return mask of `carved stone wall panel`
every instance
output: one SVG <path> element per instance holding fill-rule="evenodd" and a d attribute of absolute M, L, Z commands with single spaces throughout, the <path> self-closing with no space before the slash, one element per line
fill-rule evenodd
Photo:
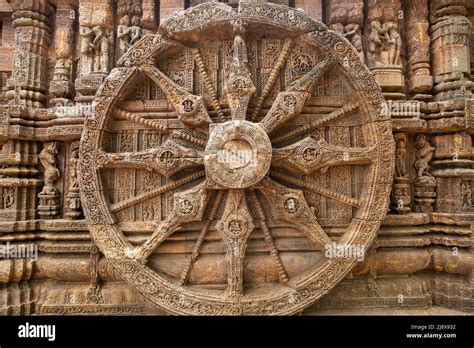
<path fill-rule="evenodd" d="M 380 0 L 280 1 L 231 0 L 225 1 L 144 0 L 92 1 L 20 1 L 12 1 L 1 15 L 0 71 L 3 89 L 0 99 L 0 243 L 37 243 L 41 252 L 39 259 L 0 260 L 0 314 L 217 314 L 236 315 L 333 313 L 337 310 L 360 314 L 363 307 L 386 314 L 386 308 L 405 314 L 405 308 L 442 311 L 472 311 L 472 225 L 474 218 L 472 148 L 472 6 L 467 0 L 397 1 Z"/>

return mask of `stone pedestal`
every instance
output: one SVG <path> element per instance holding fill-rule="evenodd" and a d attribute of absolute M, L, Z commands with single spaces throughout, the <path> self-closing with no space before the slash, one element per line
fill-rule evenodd
<path fill-rule="evenodd" d="M 415 208 L 416 212 L 429 213 L 433 212 L 433 205 L 435 201 L 436 195 L 436 179 L 433 177 L 425 176 L 415 182 L 414 186 L 415 204 Z"/>
<path fill-rule="evenodd" d="M 75 86 L 78 93 L 75 99 L 77 103 L 84 103 L 86 104 L 91 102 L 94 100 L 96 92 L 101 85 L 105 78 L 106 78 L 107 74 L 99 72 L 96 72 L 80 78 L 76 80 Z"/>
<path fill-rule="evenodd" d="M 67 194 L 66 199 L 66 211 L 65 216 L 70 219 L 77 219 L 81 217 L 82 216 L 81 205 L 79 190 L 71 191 Z"/>
<path fill-rule="evenodd" d="M 391 198 L 391 209 L 396 212 L 400 214 L 405 214 L 411 211 L 411 198 L 409 192 L 410 183 L 409 182 L 408 177 L 395 177 L 393 187 Z"/>
<path fill-rule="evenodd" d="M 390 99 L 402 99 L 406 96 L 402 92 L 405 86 L 405 82 L 404 75 L 402 67 L 377 67 L 372 69 L 372 73 L 373 73 L 378 84 L 381 86 L 384 96 L 390 96 Z"/>
<path fill-rule="evenodd" d="M 41 219 L 54 219 L 59 217 L 60 207 L 61 209 L 60 200 L 60 195 L 56 188 L 52 186 L 45 186 L 42 191 L 38 196 L 40 200 L 38 208 L 38 213 Z"/>

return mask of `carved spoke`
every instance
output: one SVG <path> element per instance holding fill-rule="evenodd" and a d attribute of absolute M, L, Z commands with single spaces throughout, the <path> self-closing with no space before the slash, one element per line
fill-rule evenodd
<path fill-rule="evenodd" d="M 180 285 L 185 285 L 188 280 L 191 270 L 197 259 L 199 255 L 206 235 L 212 222 L 215 218 L 222 201 L 224 195 L 224 191 L 219 190 L 215 199 L 215 201 L 210 211 L 208 219 L 205 223 L 201 230 L 198 238 L 196 242 L 192 251 L 191 257 L 187 265 L 183 270 L 180 277 L 179 282 Z"/>
<path fill-rule="evenodd" d="M 206 85 L 207 90 L 210 95 L 212 99 L 212 105 L 214 109 L 217 114 L 220 121 L 224 122 L 226 118 L 223 112 L 220 104 L 217 98 L 217 94 L 207 72 L 199 49 L 194 49 L 194 54 L 195 60 L 199 70 L 202 79 Z"/>
<path fill-rule="evenodd" d="M 164 134 L 170 133 L 170 127 L 168 121 L 162 121 L 158 122 L 153 120 L 150 120 L 138 115 L 116 108 L 115 113 L 118 117 L 126 119 L 137 124 L 157 130 L 159 133 Z M 193 144 L 201 146 L 205 146 L 207 142 L 206 140 L 192 135 L 179 130 L 176 130 L 171 132 L 175 138 L 181 139 Z"/>
<path fill-rule="evenodd" d="M 245 30 L 243 23 L 240 21 L 234 25 L 234 30 L 235 34 L 233 50 L 233 61 L 230 67 L 230 71 L 225 88 L 227 98 L 231 112 L 232 120 L 245 120 L 250 99 L 256 91 L 256 88 L 253 83 L 248 65 L 247 50 L 245 42 L 243 38 Z"/>
<path fill-rule="evenodd" d="M 114 204 L 110 208 L 110 212 L 115 212 L 119 211 L 136 204 L 155 197 L 164 193 L 172 190 L 191 182 L 196 180 L 205 176 L 205 171 L 201 171 L 175 181 L 173 181 L 158 188 L 151 190 L 132 198 L 124 200 Z"/>
<path fill-rule="evenodd" d="M 173 106 L 178 115 L 179 120 L 189 127 L 207 130 L 208 126 L 212 121 L 208 114 L 207 109 L 201 96 L 196 96 L 188 92 L 182 87 L 175 83 L 156 67 L 151 65 L 142 66 L 141 68 L 143 72 L 162 89 L 168 100 Z"/>
<path fill-rule="evenodd" d="M 375 158 L 375 147 L 349 147 L 330 145 L 323 139 L 316 140 L 314 137 L 309 137 L 289 146 L 273 150 L 272 161 L 272 165 L 288 169 L 294 169 L 305 174 L 310 174 L 318 170 L 326 170 L 332 166 L 350 164 L 348 165 L 367 164 L 372 163 Z"/>
<path fill-rule="evenodd" d="M 271 133 L 276 129 L 281 127 L 296 116 L 300 114 L 308 98 L 310 97 L 315 86 L 327 69 L 334 63 L 334 59 L 332 55 L 328 54 L 325 59 L 314 67 L 305 75 L 291 84 L 287 90 L 278 94 L 270 110 L 263 120 L 260 123 L 267 133 Z"/>
<path fill-rule="evenodd" d="M 290 51 L 293 44 L 293 39 L 286 39 L 284 42 L 283 47 L 278 58 L 276 63 L 272 69 L 272 70 L 261 94 L 257 101 L 255 108 L 252 113 L 251 120 L 255 121 L 259 115 L 265 100 L 269 94 L 276 81 L 278 77 L 279 72 L 286 62 Z"/>
<path fill-rule="evenodd" d="M 267 223 L 265 213 L 262 207 L 257 195 L 254 189 L 251 193 L 252 203 L 257 213 L 260 227 L 264 235 L 265 240 L 270 250 L 270 255 L 277 269 L 280 283 L 286 283 L 290 280 L 280 258 L 279 253 L 269 227 Z"/>
<path fill-rule="evenodd" d="M 278 215 L 278 218 L 294 226 L 303 233 L 320 248 L 323 249 L 327 245 L 331 243 L 330 239 L 319 224 L 313 212 L 308 205 L 302 191 L 287 188 L 279 184 L 272 180 L 266 179 L 258 189 L 266 196 L 270 205 Z"/>
<path fill-rule="evenodd" d="M 172 138 L 168 138 L 161 146 L 137 152 L 115 153 L 109 153 L 101 152 L 98 156 L 99 167 L 115 167 L 136 168 L 148 170 L 153 170 L 167 177 L 168 177 L 184 169 L 203 164 L 203 153 L 193 149 L 186 148 L 177 144 Z"/>
<path fill-rule="evenodd" d="M 140 116 L 124 110 L 116 108 L 115 111 L 115 115 L 121 118 L 123 118 L 134 123 L 157 130 L 160 133 L 165 134 L 169 132 L 169 128 L 168 124 L 163 124 L 162 122 L 158 122 L 153 120 L 150 120 Z"/>
<path fill-rule="evenodd" d="M 246 203 L 244 190 L 229 190 L 225 209 L 222 217 L 217 224 L 217 228 L 221 233 L 226 249 L 226 258 L 228 273 L 228 284 L 227 295 L 237 303 L 243 294 L 243 280 L 244 256 L 248 238 L 254 227 L 251 216 Z"/>
<path fill-rule="evenodd" d="M 362 203 L 361 200 L 354 198 L 348 196 L 325 188 L 319 185 L 311 183 L 305 182 L 304 180 L 273 171 L 269 173 L 271 177 L 279 179 L 306 189 L 310 191 L 314 192 L 326 197 L 337 201 L 344 204 L 356 207 L 360 207 Z"/>
<path fill-rule="evenodd" d="M 129 256 L 142 263 L 146 263 L 149 257 L 158 246 L 162 243 L 173 233 L 180 228 L 182 224 L 194 221 L 199 221 L 202 217 L 207 199 L 207 190 L 205 187 L 205 182 L 204 182 L 186 191 L 176 193 L 173 200 L 174 202 L 172 211 L 164 221 L 160 222 L 152 236 L 146 240 L 144 244 L 132 250 L 129 250 Z"/>
<path fill-rule="evenodd" d="M 335 120 L 346 116 L 350 114 L 359 108 L 359 103 L 353 103 L 346 105 L 340 109 L 333 112 L 315 121 L 306 124 L 301 126 L 294 130 L 277 137 L 272 137 L 272 143 L 277 144 L 290 139 L 299 135 L 307 133 L 324 126 L 329 123 Z"/>

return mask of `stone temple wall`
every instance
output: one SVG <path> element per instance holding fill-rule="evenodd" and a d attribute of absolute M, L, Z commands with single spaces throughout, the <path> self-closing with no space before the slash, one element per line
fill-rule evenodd
<path fill-rule="evenodd" d="M 227 0 L 210 6 L 206 0 L 0 0 L 0 246 L 14 250 L 37 247 L 38 257 L 0 257 L 0 315 L 27 314 L 162 314 L 109 261 L 110 257 L 91 236 L 93 217 L 84 207 L 86 180 L 81 174 L 85 121 L 94 119 L 96 95 L 106 93 L 108 75 L 140 58 L 137 47 L 156 45 L 152 35 L 160 32 L 164 56 L 144 62 L 158 67 L 166 75 L 129 84 L 121 93 L 122 100 L 115 105 L 102 140 L 106 150 L 119 153 L 138 153 L 142 156 L 121 161 L 148 161 L 143 152 L 165 142 L 159 124 L 175 125 L 193 101 L 202 100 L 213 120 L 238 119 L 239 108 L 232 109 L 236 99 L 250 109 L 254 120 L 274 109 L 269 100 L 278 100 L 278 93 L 296 84 L 290 84 L 316 67 L 322 52 L 309 49 L 303 38 L 292 45 L 283 39 L 247 38 L 243 45 L 244 29 L 224 29 L 219 34 L 209 29 L 209 43 L 197 50 L 195 32 L 207 29 L 179 22 L 183 12 L 206 7 L 210 13 L 231 17 L 239 8 L 239 0 Z M 364 256 L 332 290 L 304 309 L 303 314 L 347 313 L 472 314 L 474 307 L 474 263 L 472 226 L 474 222 L 474 2 L 466 0 L 275 0 L 275 10 L 291 22 L 296 18 L 313 18 L 348 40 L 363 65 L 369 69 L 385 101 L 380 112 L 390 117 L 395 149 L 390 159 L 395 165 L 387 210 L 376 236 Z M 101 190 L 114 216 L 112 221 L 124 231 L 124 239 L 133 246 L 145 242 L 159 221 L 168 221 L 173 212 L 173 196 L 179 183 L 187 188 L 186 175 L 168 182 L 168 175 L 135 169 L 104 169 Z M 242 264 L 245 282 L 252 284 L 285 282 L 285 273 L 302 271 L 318 257 L 304 236 L 269 218 L 268 226 L 261 214 L 278 215 L 265 200 L 244 210 L 258 222 L 258 237 L 250 238 L 246 245 L 251 260 Z M 207 237 L 199 224 L 177 234 L 159 248 L 154 263 L 164 277 L 201 286 L 221 288 L 235 281 L 225 271 L 226 251 L 212 222 Z M 340 236 L 363 203 L 346 197 L 358 193 L 365 182 L 364 172 L 339 166 L 297 182 L 323 182 L 323 188 L 304 193 L 321 225 L 332 240 Z M 330 117 L 353 96 L 339 73 L 328 68 L 318 85 L 304 91 L 306 106 L 299 106 L 299 98 L 284 111 L 292 115 L 298 109 L 298 122 L 309 125 L 316 119 Z M 339 146 L 363 146 L 367 140 L 359 115 L 314 134 Z M 224 85 L 228 76 L 248 73 L 256 87 L 248 95 Z M 181 138 L 197 145 L 186 150 L 200 152 L 201 137 L 181 132 Z M 172 166 L 174 159 L 162 150 L 153 161 Z M 231 197 L 219 209 L 220 195 L 214 195 L 217 217 L 226 213 Z M 249 9 L 268 2 L 263 0 L 245 0 Z M 191 98 L 174 110 L 175 96 Z M 161 196 L 152 194 L 157 181 L 162 187 Z M 187 43 L 187 47 L 173 44 L 173 40 Z M 224 271 L 215 273 L 219 261 Z M 195 100 L 190 94 L 203 95 Z M 225 38 L 235 35 L 234 41 Z"/>

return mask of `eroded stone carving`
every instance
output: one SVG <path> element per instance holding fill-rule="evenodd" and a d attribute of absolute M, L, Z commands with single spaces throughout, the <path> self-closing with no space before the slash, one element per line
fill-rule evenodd
<path fill-rule="evenodd" d="M 431 144 L 425 134 L 420 134 L 416 136 L 416 159 L 414 166 L 416 171 L 415 192 L 415 201 L 417 203 L 417 208 L 419 211 L 428 212 L 432 211 L 432 205 L 436 196 L 435 187 L 436 189 L 436 180 L 430 172 L 430 162 L 432 159 L 435 148 Z"/>
<path fill-rule="evenodd" d="M 41 163 L 44 168 L 44 187 L 38 196 L 40 199 L 40 204 L 38 208 L 40 217 L 47 219 L 50 218 L 55 218 L 58 216 L 60 208 L 60 195 L 55 185 L 55 183 L 58 179 L 60 175 L 59 169 L 57 167 L 58 142 L 50 142 L 45 144 L 43 149 L 38 156 Z"/>

